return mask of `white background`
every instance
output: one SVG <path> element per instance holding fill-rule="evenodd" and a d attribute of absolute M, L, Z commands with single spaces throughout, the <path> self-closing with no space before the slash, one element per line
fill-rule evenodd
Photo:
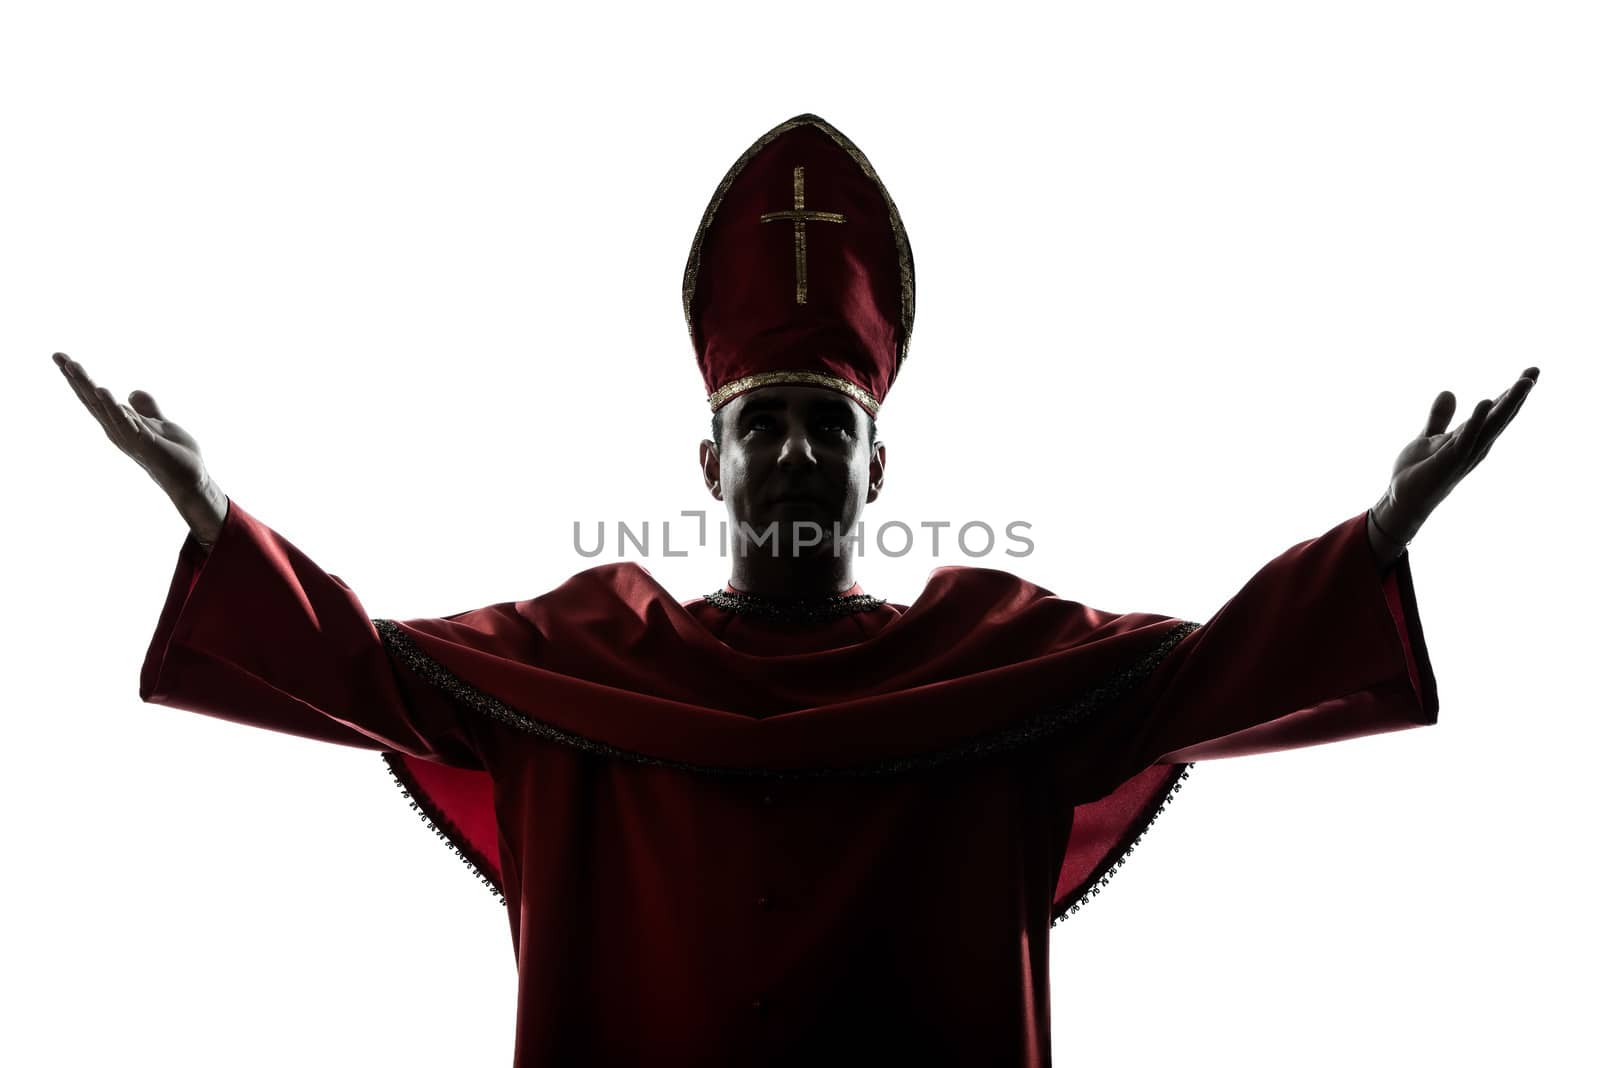
<path fill-rule="evenodd" d="M 885 492 L 866 520 L 1029 520 L 1037 549 L 1028 559 L 867 555 L 855 572 L 868 591 L 909 603 L 938 564 L 1000 566 L 1093 607 L 1207 619 L 1262 563 L 1372 504 L 1439 389 L 1456 391 L 1459 418 L 1535 364 L 1544 374 L 1517 420 L 1412 544 L 1413 575 L 1442 705 L 1438 727 L 1199 767 L 1108 890 L 1052 934 L 1054 1053 L 1066 1064 L 1578 1064 L 1595 989 L 1592 763 L 1600 737 L 1588 678 L 1596 581 L 1589 550 L 1600 234 L 1595 16 L 1583 3 L 978 5 L 942 15 L 853 4 L 587 7 L 581 13 L 474 4 L 12 4 L 0 25 L 0 342 L 6 386 L 8 761 L 0 786 L 7 827 L 0 1061 L 18 1065 L 506 1065 L 513 1045 L 514 965 L 504 912 L 407 806 L 377 757 L 139 702 L 136 681 L 185 529 L 163 494 L 105 439 L 49 358 L 64 349 L 121 398 L 142 387 L 200 440 L 210 471 L 237 501 L 355 588 L 373 617 L 435 616 L 542 593 L 588 565 L 571 550 L 572 520 L 664 518 L 711 507 L 695 458 L 709 421 L 679 302 L 682 266 L 705 204 L 730 163 L 761 133 L 799 112 L 818 112 L 864 149 L 898 202 L 916 255 L 918 312 L 908 360 L 880 419 L 889 454 Z M 721 560 L 639 559 L 683 600 L 721 584 Z"/>

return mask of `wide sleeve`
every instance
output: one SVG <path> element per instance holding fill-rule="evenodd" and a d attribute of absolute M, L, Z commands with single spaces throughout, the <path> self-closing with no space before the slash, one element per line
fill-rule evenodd
<path fill-rule="evenodd" d="M 1154 764 L 1174 764 L 1282 750 L 1437 723 L 1438 699 L 1415 598 L 1408 552 L 1384 569 L 1367 541 L 1365 510 L 1316 538 L 1296 544 L 1261 568 L 1207 622 L 1189 632 L 1109 714 L 1087 744 L 1074 748 L 1093 765 L 1076 769 L 1098 797 Z"/>
<path fill-rule="evenodd" d="M 141 669 L 139 692 L 141 700 L 308 738 L 373 750 L 392 751 L 459 768 L 483 769 L 484 725 L 431 685 L 391 660 L 375 627 L 355 593 L 338 577 L 326 573 L 294 545 L 229 499 L 224 525 L 208 553 L 190 533 L 182 546 L 167 597 Z"/>

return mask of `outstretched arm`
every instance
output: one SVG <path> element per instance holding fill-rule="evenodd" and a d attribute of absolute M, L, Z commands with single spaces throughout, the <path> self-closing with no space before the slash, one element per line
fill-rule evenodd
<path fill-rule="evenodd" d="M 360 599 L 341 578 L 322 569 L 298 547 L 230 499 L 224 523 L 210 552 L 201 551 L 194 535 L 186 539 L 141 670 L 139 692 L 142 700 L 309 738 L 374 750 L 390 750 L 457 767 L 481 769 L 485 725 L 425 680 L 393 661 Z"/>
<path fill-rule="evenodd" d="M 425 681 L 390 662 L 382 641 L 356 594 L 335 575 L 326 573 L 297 547 L 231 501 L 207 474 L 195 438 L 164 416 L 151 395 L 135 390 L 124 405 L 65 354 L 55 353 L 54 362 L 110 440 L 143 469 L 170 498 L 190 527 L 139 678 L 142 700 L 309 738 L 376 750 L 393 750 L 435 762 L 468 768 L 481 767 L 481 724 Z"/>
<path fill-rule="evenodd" d="M 1531 367 L 1494 402 L 1483 400 L 1466 422 L 1446 434 L 1455 399 L 1446 391 L 1436 399 L 1422 433 L 1400 452 L 1386 496 L 1361 516 L 1353 516 L 1318 538 L 1296 545 L 1259 570 L 1209 621 L 1179 641 L 1139 691 L 1127 698 L 1121 713 L 1100 726 L 1101 738 L 1078 749 L 1093 758 L 1082 776 L 1093 786 L 1085 796 L 1099 796 L 1154 763 L 1176 763 L 1273 751 L 1433 723 L 1438 712 L 1437 693 L 1416 606 L 1405 545 L 1447 494 L 1479 463 L 1521 405 L 1539 374 Z"/>

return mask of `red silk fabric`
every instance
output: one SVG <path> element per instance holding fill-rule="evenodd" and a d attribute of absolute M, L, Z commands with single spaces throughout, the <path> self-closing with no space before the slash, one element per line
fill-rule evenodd
<path fill-rule="evenodd" d="M 1100 612 L 995 569 L 939 567 L 918 599 L 791 632 L 672 597 L 635 563 L 591 567 L 543 596 L 434 619 L 374 622 L 343 582 L 234 502 L 210 555 L 186 539 L 139 679 L 143 700 L 379 752 L 425 814 L 505 900 L 519 971 L 516 1064 L 809 1064 L 878 1056 L 921 1063 L 1050 1063 L 1049 928 L 1103 882 L 1164 802 L 1189 761 L 1262 752 L 1437 722 L 1437 698 L 1405 557 L 1383 575 L 1366 542 L 1364 512 L 1269 561 L 1202 627 L 1157 614 Z"/>

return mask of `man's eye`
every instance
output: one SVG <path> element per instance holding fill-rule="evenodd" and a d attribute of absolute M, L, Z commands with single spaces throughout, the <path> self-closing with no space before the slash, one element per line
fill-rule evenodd
<path fill-rule="evenodd" d="M 752 431 L 768 429 L 771 421 L 768 417 L 760 416 L 752 419 L 747 425 L 747 430 Z M 848 433 L 851 425 L 837 420 L 831 420 L 821 424 L 824 428 Z"/>

